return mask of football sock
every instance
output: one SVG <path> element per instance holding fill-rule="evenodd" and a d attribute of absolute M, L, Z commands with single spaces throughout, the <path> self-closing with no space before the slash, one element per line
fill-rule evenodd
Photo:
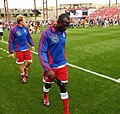
<path fill-rule="evenodd" d="M 21 76 L 24 76 L 25 73 L 23 73 L 25 72 L 21 73 Z"/>
<path fill-rule="evenodd" d="M 28 67 L 27 69 L 24 65 L 24 71 L 26 76 L 28 76 Z"/>
<path fill-rule="evenodd" d="M 24 66 L 24 67 L 27 71 L 28 68 Z"/>
<path fill-rule="evenodd" d="M 22 73 L 21 74 L 22 78 L 25 78 L 26 77 L 24 72 Z"/>
<path fill-rule="evenodd" d="M 50 89 L 51 88 L 47 89 L 46 89 L 44 85 L 43 87 L 44 95 L 44 99 L 48 99 L 48 93 Z"/>
<path fill-rule="evenodd" d="M 69 105 L 68 92 L 64 93 L 60 93 L 61 98 L 63 103 L 64 109 L 64 114 L 70 114 L 69 111 Z"/>

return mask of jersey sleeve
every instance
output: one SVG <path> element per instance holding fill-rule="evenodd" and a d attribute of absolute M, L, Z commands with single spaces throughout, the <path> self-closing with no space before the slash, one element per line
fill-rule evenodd
<path fill-rule="evenodd" d="M 40 39 L 38 49 L 38 53 L 39 59 L 44 70 L 45 71 L 47 71 L 51 69 L 49 65 L 48 57 L 47 53 L 48 47 L 47 37 L 48 38 L 47 34 L 44 32 L 43 32 Z"/>
<path fill-rule="evenodd" d="M 13 45 L 14 37 L 14 33 L 11 29 L 9 36 L 8 45 L 8 50 L 11 55 L 13 52 Z"/>
<path fill-rule="evenodd" d="M 34 46 L 34 43 L 30 33 L 29 32 L 27 28 L 28 34 L 27 35 L 27 39 L 28 43 L 32 46 Z"/>

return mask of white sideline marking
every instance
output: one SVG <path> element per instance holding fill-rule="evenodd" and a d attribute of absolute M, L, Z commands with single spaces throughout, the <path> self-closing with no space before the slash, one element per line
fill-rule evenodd
<path fill-rule="evenodd" d="M 1 51 L 8 53 L 6 54 L 10 53 L 6 50 L 2 48 L 0 48 L 0 50 L 3 50 Z"/>
<path fill-rule="evenodd" d="M 87 72 L 91 74 L 98 75 L 96 76 L 102 77 L 106 79 L 108 79 L 117 83 L 120 83 L 120 77 L 119 79 L 115 79 L 108 76 L 106 76 L 102 74 L 100 74 L 96 72 L 91 71 L 87 69 L 77 66 L 73 65 L 74 64 L 67 63 L 68 65 L 74 68 L 79 69 L 83 71 Z M 2 41 L 0 41 L 1 42 L 3 43 L 8 44 L 8 42 Z M 30 51 L 33 53 L 37 55 L 39 54 L 36 52 Z M 4 49 L 0 48 L 1 49 L 3 50 Z"/>
<path fill-rule="evenodd" d="M 7 51 L 5 52 L 9 54 L 9 52 Z"/>
<path fill-rule="evenodd" d="M 108 76 L 102 75 L 104 74 L 99 74 L 99 73 L 88 70 L 84 68 L 73 65 L 69 63 L 67 63 L 68 65 L 74 68 L 76 68 L 89 73 L 96 75 L 100 77 L 102 77 L 110 80 L 115 82 L 120 83 L 120 80 L 115 79 Z"/>
<path fill-rule="evenodd" d="M 120 83 L 120 77 L 117 81 Z"/>
<path fill-rule="evenodd" d="M 5 51 L 7 50 L 3 49 L 4 52 L 7 52 Z"/>
<path fill-rule="evenodd" d="M 37 55 L 39 54 L 36 52 L 30 51 L 33 53 Z"/>
<path fill-rule="evenodd" d="M 0 39 L 0 42 L 7 44 L 8 44 L 8 42 L 2 41 Z"/>
<path fill-rule="evenodd" d="M 1 57 L 0 57 L 1 60 L 3 58 Z"/>

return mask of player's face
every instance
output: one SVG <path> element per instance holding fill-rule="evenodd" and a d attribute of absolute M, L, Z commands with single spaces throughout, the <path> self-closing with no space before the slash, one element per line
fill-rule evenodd
<path fill-rule="evenodd" d="M 67 31 L 68 25 L 69 27 L 70 21 L 66 18 L 64 18 L 64 20 L 60 22 L 58 22 L 58 30 L 62 32 L 64 32 L 66 29 Z"/>
<path fill-rule="evenodd" d="M 24 17 L 23 20 L 21 22 L 22 25 L 26 25 L 26 21 Z"/>

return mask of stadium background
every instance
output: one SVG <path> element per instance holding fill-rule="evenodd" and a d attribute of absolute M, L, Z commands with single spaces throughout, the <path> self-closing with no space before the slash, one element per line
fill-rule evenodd
<path fill-rule="evenodd" d="M 68 88 L 70 100 L 70 110 L 71 114 L 120 114 L 120 82 L 119 84 L 120 74 L 119 70 L 120 68 L 120 52 L 119 54 L 120 46 L 120 36 L 119 38 L 120 28 L 119 24 L 114 23 L 107 26 L 104 25 L 100 26 L 83 26 L 71 28 L 67 29 L 67 40 L 66 51 L 68 63 L 78 66 L 77 68 L 71 67 L 69 67 L 69 83 Z M 39 34 L 34 31 L 31 34 L 35 43 L 36 54 L 33 53 L 33 64 L 29 70 L 32 71 L 29 75 L 28 84 L 24 85 L 20 82 L 20 78 L 19 74 L 18 67 L 15 62 L 15 60 L 10 59 L 8 52 L 8 47 L 7 43 L 9 34 L 9 30 L 4 29 L 4 41 L 0 41 L 0 114 L 42 114 L 61 114 L 63 109 L 62 108 L 61 101 L 59 97 L 59 90 L 55 84 L 53 86 L 50 92 L 51 107 L 47 108 L 42 105 L 42 84 L 43 86 L 42 80 L 43 70 L 40 64 L 38 59 L 37 52 L 38 44 L 41 32 L 49 25 L 44 26 L 40 26 L 40 32 Z M 102 6 L 103 11 L 107 11 L 109 15 L 111 13 L 109 9 L 115 8 L 115 12 L 118 7 L 119 9 L 119 4 L 116 6 L 112 6 L 112 4 L 110 8 L 108 3 L 107 6 L 108 7 Z M 101 74 L 109 78 L 102 77 L 94 74 L 93 75 L 92 71 Z M 101 7 L 96 9 L 97 12 L 92 12 L 98 15 L 98 12 L 101 11 Z M 87 72 L 83 70 L 77 69 L 80 68 L 84 68 L 91 71 L 91 72 Z M 119 13 L 113 16 L 119 21 Z M 35 18 L 33 13 L 33 22 Z M 104 19 L 108 19 L 107 17 Z M 85 8 L 87 7 L 82 7 Z M 6 17 L 5 20 L 6 22 Z"/>

